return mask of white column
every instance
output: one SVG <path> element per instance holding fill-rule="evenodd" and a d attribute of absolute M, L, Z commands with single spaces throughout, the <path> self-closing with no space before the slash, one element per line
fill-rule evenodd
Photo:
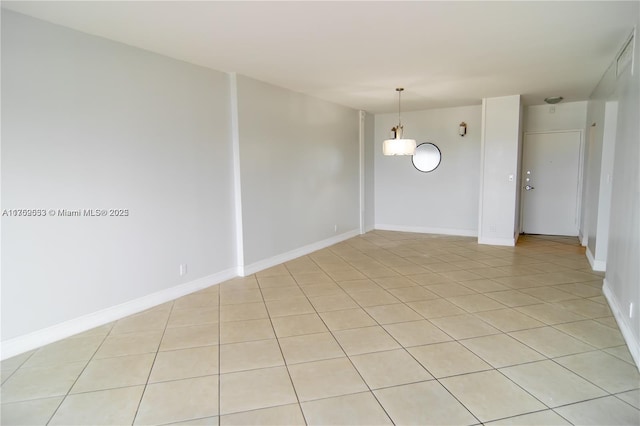
<path fill-rule="evenodd" d="M 481 161 L 479 209 L 478 243 L 483 244 L 514 246 L 517 240 L 519 229 L 519 172 L 521 149 L 521 102 L 520 95 L 483 99 L 482 116 Z"/>

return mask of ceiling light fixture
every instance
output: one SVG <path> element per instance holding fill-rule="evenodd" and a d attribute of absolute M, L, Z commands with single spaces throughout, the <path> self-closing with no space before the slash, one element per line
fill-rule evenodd
<path fill-rule="evenodd" d="M 548 97 L 543 100 L 548 104 L 552 104 L 550 105 L 556 104 L 560 102 L 564 99 L 562 96 L 555 96 L 551 97 Z"/>
<path fill-rule="evenodd" d="M 416 148 L 416 140 L 412 139 L 403 139 L 403 127 L 401 123 L 401 92 L 405 89 L 401 88 L 396 88 L 398 95 L 398 125 L 392 128 L 392 138 L 388 139 L 383 142 L 383 155 L 414 155 Z"/>

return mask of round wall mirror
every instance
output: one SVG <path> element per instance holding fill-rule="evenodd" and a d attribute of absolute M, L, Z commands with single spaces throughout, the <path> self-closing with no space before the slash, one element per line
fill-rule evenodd
<path fill-rule="evenodd" d="M 432 143 L 421 143 L 416 148 L 415 153 L 412 157 L 412 163 L 416 169 L 422 172 L 431 172 L 437 168 L 441 161 L 441 153 L 438 147 Z"/>

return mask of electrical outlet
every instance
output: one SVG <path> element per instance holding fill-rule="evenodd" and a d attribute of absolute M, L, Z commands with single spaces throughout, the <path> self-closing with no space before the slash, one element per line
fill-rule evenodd
<path fill-rule="evenodd" d="M 337 233 L 338 231 L 338 225 L 336 224 L 334 224 L 334 233 Z"/>
<path fill-rule="evenodd" d="M 633 307 L 633 302 L 630 302 L 629 307 L 629 318 L 632 319 L 633 317 L 633 313 L 634 313 L 633 309 L 634 305 Z"/>
<path fill-rule="evenodd" d="M 187 264 L 180 264 L 179 268 L 179 272 L 180 276 L 183 276 L 187 274 Z"/>

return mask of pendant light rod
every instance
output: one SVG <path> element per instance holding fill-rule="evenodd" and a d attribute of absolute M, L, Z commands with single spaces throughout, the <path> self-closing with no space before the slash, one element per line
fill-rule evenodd
<path fill-rule="evenodd" d="M 398 93 L 398 113 L 399 127 L 401 127 L 401 92 L 405 89 L 400 87 L 401 88 L 396 88 L 396 90 Z"/>
<path fill-rule="evenodd" d="M 405 139 L 403 136 L 403 127 L 401 123 L 401 92 L 405 89 L 400 87 L 395 89 L 398 93 L 398 125 L 392 128 L 391 131 L 392 139 L 388 139 L 383 142 L 383 155 L 414 155 L 416 147 L 416 140 L 412 139 Z"/>

